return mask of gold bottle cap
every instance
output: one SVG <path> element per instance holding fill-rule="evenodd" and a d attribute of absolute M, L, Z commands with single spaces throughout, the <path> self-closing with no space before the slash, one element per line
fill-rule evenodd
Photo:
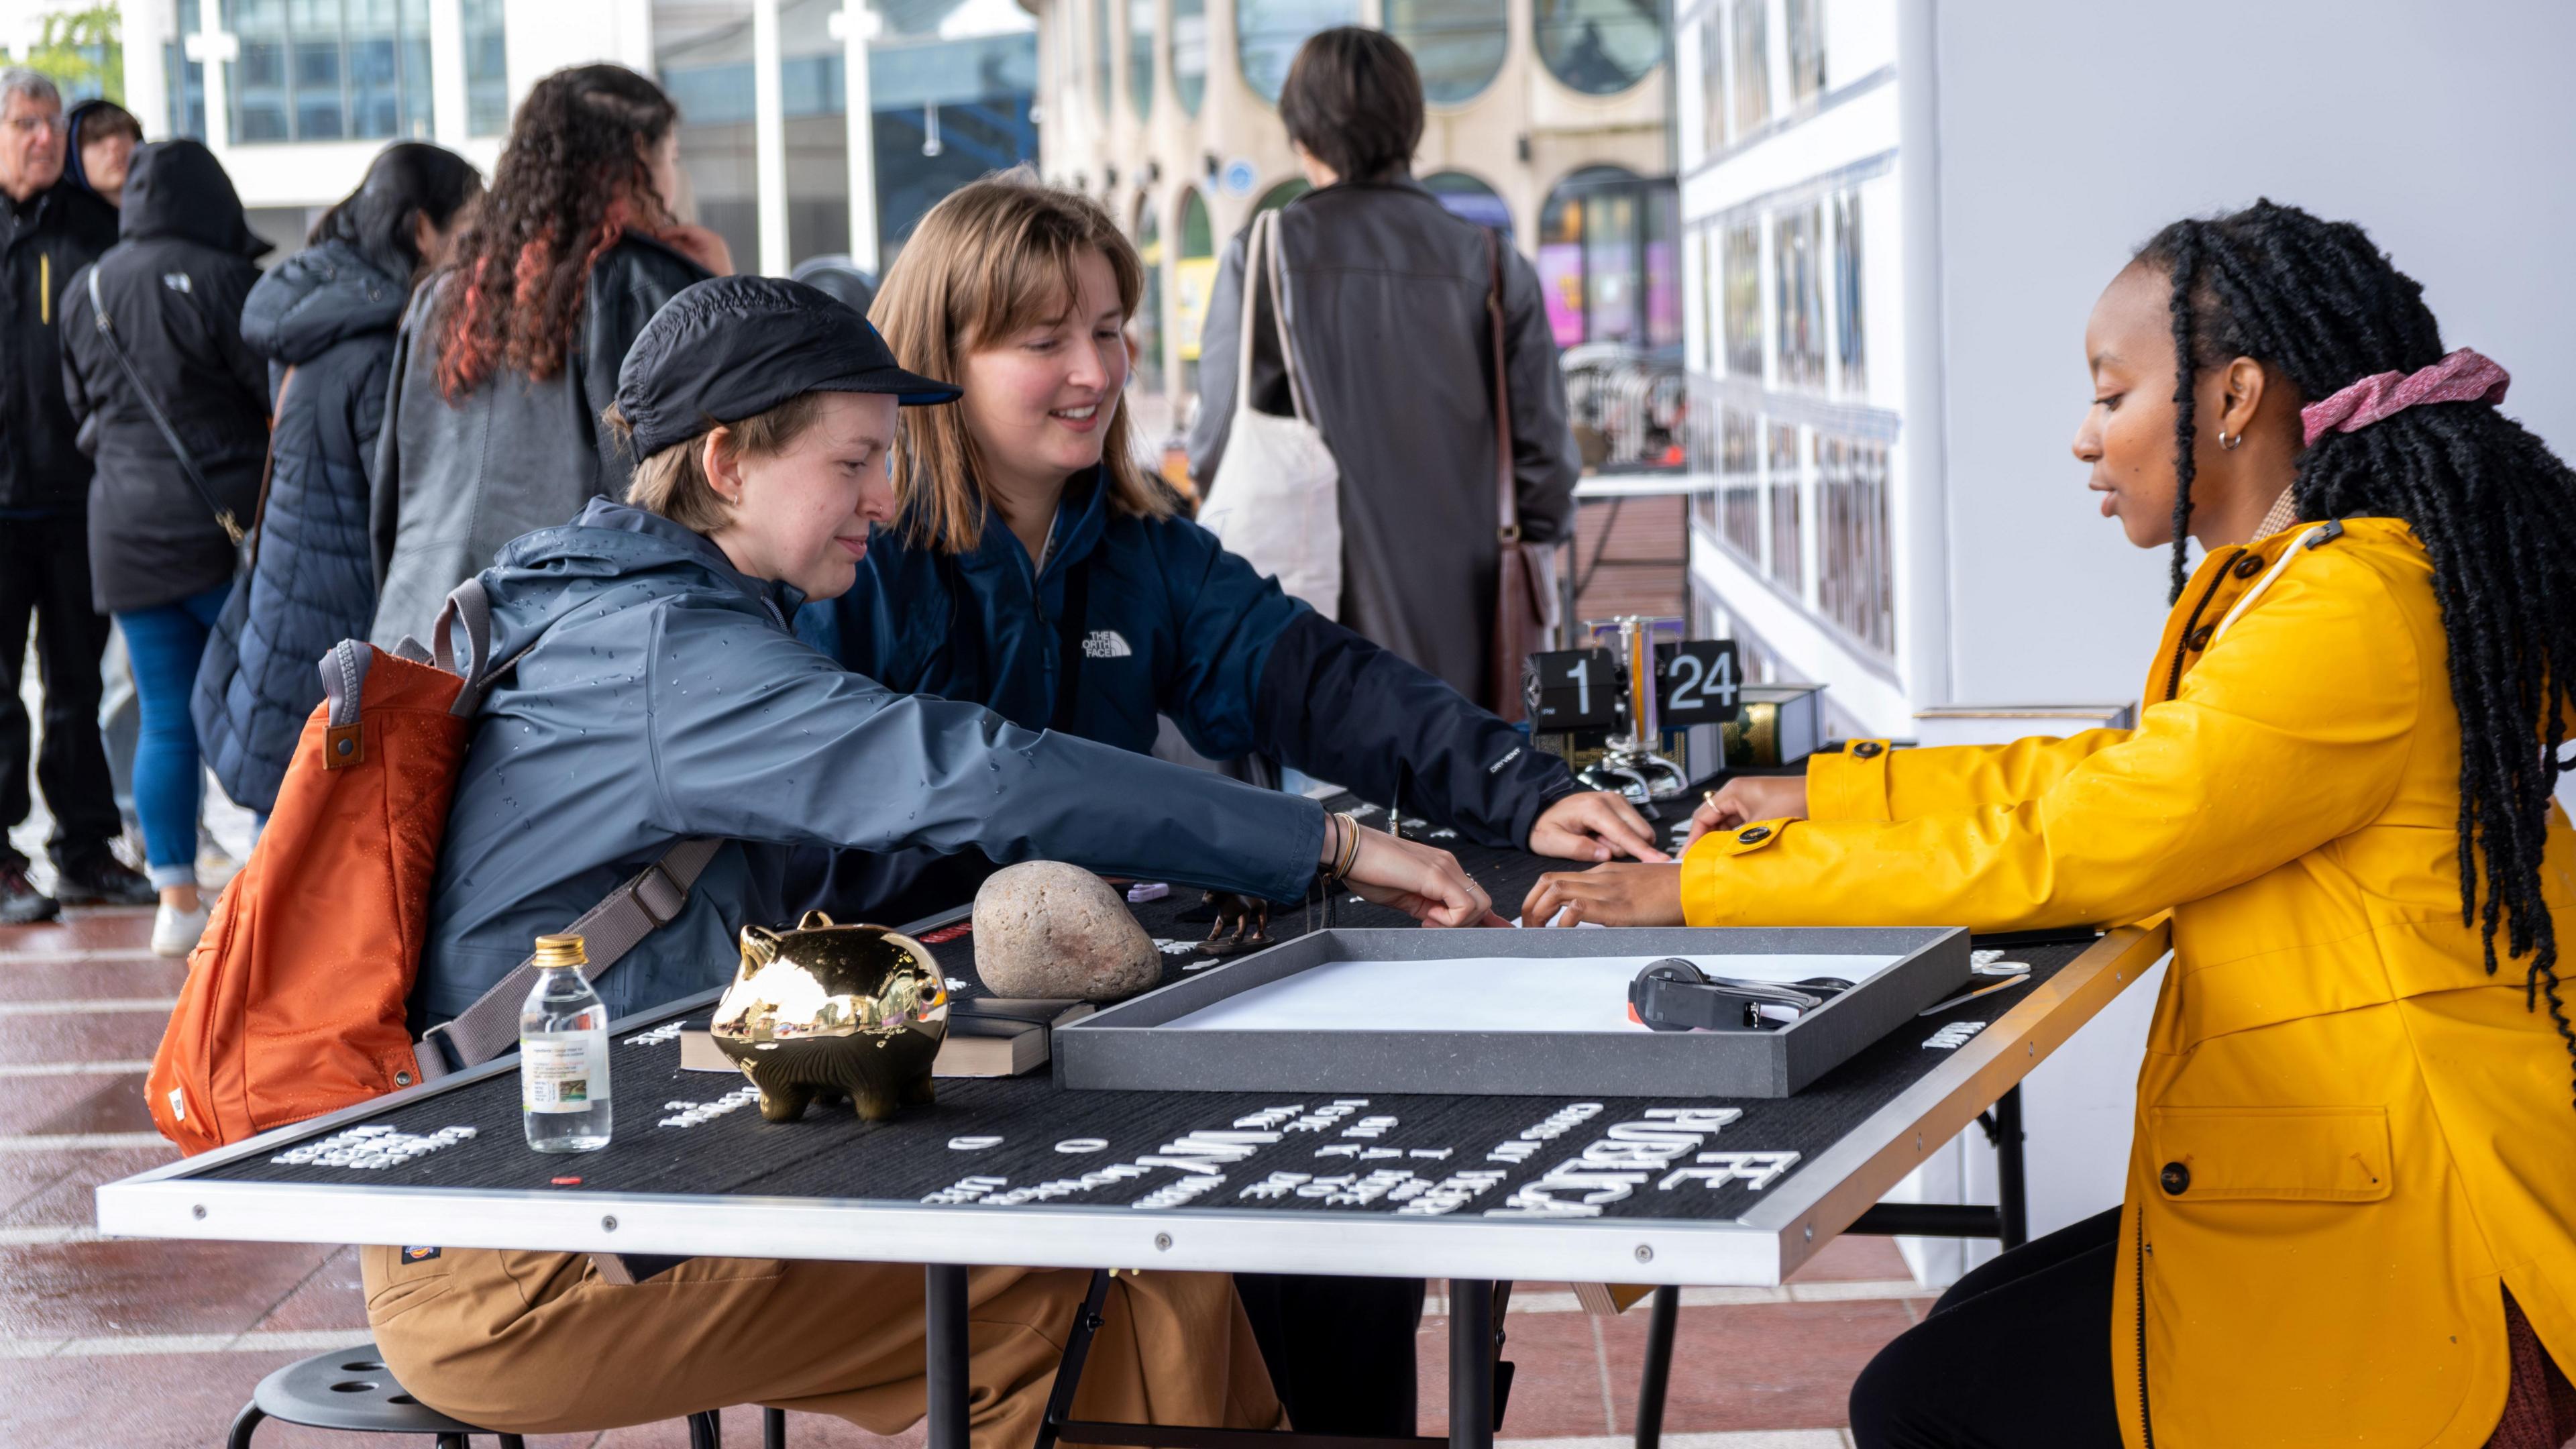
<path fill-rule="evenodd" d="M 565 967 L 579 967 L 587 964 L 584 938 L 577 934 L 555 934 L 537 937 L 535 941 L 534 964 L 541 969 Z"/>

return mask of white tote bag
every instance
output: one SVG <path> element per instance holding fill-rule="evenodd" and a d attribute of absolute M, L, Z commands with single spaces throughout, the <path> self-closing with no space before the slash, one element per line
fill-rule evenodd
<path fill-rule="evenodd" d="M 1228 548 L 1328 619 L 1335 617 L 1342 586 L 1342 535 L 1338 505 L 1338 466 L 1311 416 L 1298 375 L 1287 322 L 1287 305 L 1276 212 L 1257 215 L 1247 242 L 1235 393 L 1228 441 L 1198 519 Z M 1257 292 L 1265 275 L 1269 279 L 1278 344 L 1289 383 L 1293 413 L 1284 417 L 1260 413 L 1251 404 Z"/>

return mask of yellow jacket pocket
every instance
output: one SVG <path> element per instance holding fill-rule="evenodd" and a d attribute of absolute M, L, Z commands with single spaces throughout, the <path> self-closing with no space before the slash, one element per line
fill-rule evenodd
<path fill-rule="evenodd" d="M 2386 1109 L 2379 1107 L 2166 1107 L 2150 1109 L 2154 1179 L 2161 1196 L 2176 1204 L 2238 1200 L 2373 1202 L 2391 1195 L 2393 1171 Z"/>

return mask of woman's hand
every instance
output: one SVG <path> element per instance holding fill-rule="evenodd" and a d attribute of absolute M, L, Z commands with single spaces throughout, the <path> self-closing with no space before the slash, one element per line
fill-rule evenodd
<path fill-rule="evenodd" d="M 1493 913 L 1489 896 L 1468 875 L 1449 852 L 1381 832 L 1364 830 L 1340 816 L 1332 816 L 1326 835 L 1327 851 L 1345 846 L 1352 832 L 1358 839 L 1357 854 L 1343 881 L 1353 892 L 1374 903 L 1396 907 L 1428 925 L 1442 927 L 1508 925 Z"/>
<path fill-rule="evenodd" d="M 1583 872 L 1560 872 L 1543 875 L 1525 900 L 1521 914 L 1522 926 L 1595 924 L 1606 926 L 1677 926 L 1685 924 L 1681 901 L 1681 865 L 1612 863 Z"/>
<path fill-rule="evenodd" d="M 1685 851 L 1706 832 L 1760 820 L 1805 818 L 1807 811 L 1807 789 L 1804 775 L 1785 776 L 1739 776 L 1712 794 L 1695 810 L 1684 845 Z"/>
<path fill-rule="evenodd" d="M 1664 862 L 1670 858 L 1656 847 L 1654 829 L 1623 795 L 1613 791 L 1588 791 L 1568 795 L 1551 804 L 1535 821 L 1528 839 L 1528 849 L 1535 854 L 1580 861 L 1607 862 L 1620 853 L 1641 861 Z"/>
<path fill-rule="evenodd" d="M 652 233 L 655 239 L 680 252 L 716 276 L 732 276 L 735 270 L 728 244 L 722 235 L 705 226 L 682 223 L 662 228 Z"/>

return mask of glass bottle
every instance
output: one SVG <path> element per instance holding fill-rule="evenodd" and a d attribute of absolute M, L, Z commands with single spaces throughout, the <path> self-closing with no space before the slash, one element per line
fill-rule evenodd
<path fill-rule="evenodd" d="M 528 1145 L 536 1151 L 569 1153 L 599 1150 L 609 1145 L 612 1129 L 606 1008 L 580 969 L 587 963 L 581 935 L 548 935 L 536 939 L 534 961 L 540 976 L 523 1004 L 520 1018 L 523 1124 Z"/>

